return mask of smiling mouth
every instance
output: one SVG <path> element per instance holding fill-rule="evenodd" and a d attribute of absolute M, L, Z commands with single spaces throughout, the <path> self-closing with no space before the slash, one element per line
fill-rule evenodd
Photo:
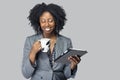
<path fill-rule="evenodd" d="M 46 31 L 48 31 L 52 30 L 52 28 L 45 28 Z"/>
<path fill-rule="evenodd" d="M 49 28 L 45 28 L 46 31 L 49 31 L 51 29 Z"/>

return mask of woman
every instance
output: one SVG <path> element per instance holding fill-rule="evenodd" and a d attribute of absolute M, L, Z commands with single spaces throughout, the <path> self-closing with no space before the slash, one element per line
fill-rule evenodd
<path fill-rule="evenodd" d="M 72 44 L 70 39 L 66 37 L 59 34 L 60 31 L 62 30 L 66 20 L 66 15 L 64 11 L 64 9 L 59 6 L 55 4 L 49 4 L 47 5 L 45 3 L 39 4 L 32 8 L 28 17 L 29 21 L 30 19 L 31 26 L 32 26 L 36 33 L 37 34 L 27 37 L 25 42 L 24 49 L 23 53 L 22 72 L 25 78 L 31 78 L 31 80 L 66 80 L 69 78 L 74 77 L 77 70 L 77 65 L 80 61 L 80 58 L 76 56 L 72 57 L 71 56 L 67 59 L 71 62 L 70 64 L 54 63 L 54 59 L 55 59 L 61 55 L 65 50 L 72 47 Z M 41 44 L 39 40 L 42 38 L 49 38 L 50 40 L 50 48 L 47 54 L 42 52 L 41 49 Z"/>

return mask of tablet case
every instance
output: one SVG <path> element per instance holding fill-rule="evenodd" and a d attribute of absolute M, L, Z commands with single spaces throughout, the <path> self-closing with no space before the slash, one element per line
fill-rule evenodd
<path fill-rule="evenodd" d="M 54 60 L 54 62 L 59 63 L 64 63 L 62 64 L 70 63 L 70 61 L 68 59 L 69 56 L 73 56 L 78 55 L 80 57 L 86 54 L 88 52 L 85 50 L 76 49 L 72 48 L 67 49 L 64 53 L 61 54 L 63 55 L 61 55 L 57 58 Z"/>

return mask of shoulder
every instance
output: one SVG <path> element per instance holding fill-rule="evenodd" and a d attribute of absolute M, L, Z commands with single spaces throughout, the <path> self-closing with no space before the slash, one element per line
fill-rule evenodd
<path fill-rule="evenodd" d="M 34 34 L 26 37 L 28 38 L 26 39 L 35 40 L 39 39 L 43 36 L 40 34 Z"/>
<path fill-rule="evenodd" d="M 70 38 L 62 35 L 59 35 L 59 41 L 58 41 L 61 45 L 61 42 L 64 46 L 68 47 L 64 49 L 70 48 L 74 47 L 72 46 L 72 42 Z"/>
<path fill-rule="evenodd" d="M 35 35 L 31 35 L 26 37 L 26 41 L 33 43 L 34 42 L 42 37 L 40 34 L 33 34 Z"/>
<path fill-rule="evenodd" d="M 25 37 L 30 39 L 33 38 L 34 38 L 38 36 L 38 34 L 34 34 L 29 36 Z"/>
<path fill-rule="evenodd" d="M 70 38 L 63 35 L 59 35 L 59 38 L 63 40 L 64 41 L 68 41 L 68 42 L 72 40 Z"/>

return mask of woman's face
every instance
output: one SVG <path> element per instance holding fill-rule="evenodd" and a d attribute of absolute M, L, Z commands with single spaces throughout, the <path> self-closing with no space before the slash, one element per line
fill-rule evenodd
<path fill-rule="evenodd" d="M 50 13 L 46 11 L 47 12 L 45 12 L 41 15 L 39 19 L 41 20 L 39 20 L 41 27 L 41 28 L 43 32 L 44 33 L 49 34 L 54 30 L 55 26 L 55 22 L 53 17 Z"/>

